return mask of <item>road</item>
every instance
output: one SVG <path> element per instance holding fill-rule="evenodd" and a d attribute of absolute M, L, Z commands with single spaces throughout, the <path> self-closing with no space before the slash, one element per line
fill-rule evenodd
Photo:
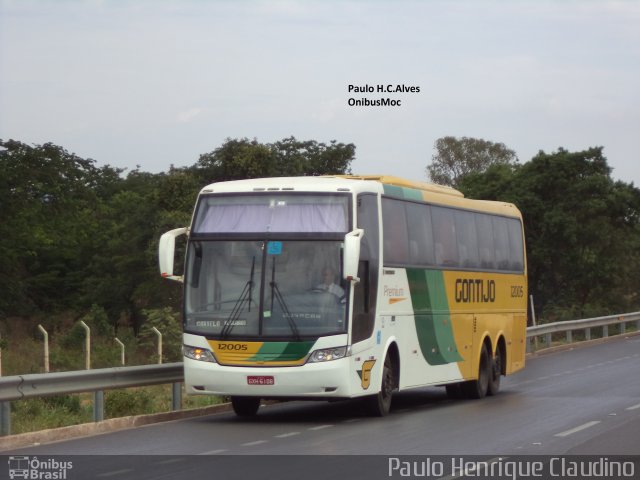
<path fill-rule="evenodd" d="M 185 456 L 196 455 L 207 457 L 219 455 L 238 466 L 242 461 L 229 455 L 375 455 L 388 457 L 398 455 L 481 455 L 489 457 L 531 455 L 640 455 L 640 336 L 630 336 L 601 343 L 537 356 L 529 359 L 525 370 L 503 379 L 500 395 L 477 401 L 448 399 L 443 388 L 425 388 L 400 393 L 395 396 L 391 414 L 383 418 L 368 418 L 354 402 L 319 403 L 315 402 L 294 402 L 264 406 L 254 420 L 241 419 L 228 412 L 197 418 L 159 424 L 86 438 L 32 447 L 4 453 L 8 455 L 121 455 L 110 460 L 106 457 L 88 457 L 118 478 L 141 467 L 141 462 L 135 460 L 137 455 L 162 455 L 156 458 L 145 457 L 144 466 L 155 465 L 155 472 L 171 476 L 170 472 L 184 471 Z M 345 467 L 354 465 L 345 457 L 340 457 Z M 290 457 L 284 457 L 287 464 L 299 461 Z M 207 464 L 190 460 L 189 465 Z M 322 465 L 321 457 L 311 463 Z M 138 473 L 129 478 L 144 478 Z"/>

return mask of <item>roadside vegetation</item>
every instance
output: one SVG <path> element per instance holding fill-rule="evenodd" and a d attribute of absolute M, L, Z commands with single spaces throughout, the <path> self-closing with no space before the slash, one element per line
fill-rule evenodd
<path fill-rule="evenodd" d="M 217 181 L 268 176 L 350 174 L 356 146 L 337 142 L 300 141 L 292 137 L 268 144 L 248 139 L 227 139 L 219 148 L 201 155 L 193 165 L 155 173 L 98 166 L 94 160 L 82 158 L 54 144 L 29 145 L 16 140 L 0 140 L 0 255 L 4 263 L 0 273 L 0 344 L 2 351 L 2 376 L 44 372 L 42 325 L 50 335 L 50 371 L 84 369 L 84 331 L 79 325 L 80 319 L 92 328 L 91 368 L 120 366 L 121 353 L 115 337 L 125 344 L 126 365 L 158 363 L 152 326 L 163 332 L 163 362 L 180 361 L 180 287 L 159 277 L 156 252 L 161 232 L 188 225 L 197 193 L 204 185 Z M 528 254 L 529 294 L 533 295 L 538 323 L 552 322 L 640 310 L 640 190 L 631 183 L 613 180 L 602 146 L 571 153 L 563 148 L 521 162 L 506 145 L 470 138 L 445 137 L 436 141 L 427 177 L 455 187 L 471 198 L 510 201 L 523 212 Z M 92 421 L 91 396 L 81 395 L 13 402 L 13 432 Z M 168 410 L 170 406 L 169 385 L 105 394 L 106 417 Z M 184 398 L 185 403 L 196 405 L 221 399 Z"/>

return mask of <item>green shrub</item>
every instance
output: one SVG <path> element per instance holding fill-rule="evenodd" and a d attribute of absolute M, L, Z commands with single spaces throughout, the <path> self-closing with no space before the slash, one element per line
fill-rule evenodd
<path fill-rule="evenodd" d="M 112 418 L 151 413 L 153 404 L 153 395 L 146 390 L 135 390 L 131 391 L 119 390 L 110 391 L 105 394 L 105 418 Z"/>

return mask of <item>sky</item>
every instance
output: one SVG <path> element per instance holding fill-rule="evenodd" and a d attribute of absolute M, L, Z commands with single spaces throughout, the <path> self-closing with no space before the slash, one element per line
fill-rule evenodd
<path fill-rule="evenodd" d="M 0 140 L 14 139 L 30 144 L 53 143 L 102 165 L 156 173 L 195 164 L 201 154 L 212 152 L 228 138 L 251 138 L 267 144 L 292 136 L 298 139 L 356 144 L 356 158 L 350 167 L 356 174 L 386 174 L 426 181 L 426 166 L 431 162 L 435 141 L 442 136 L 471 137 L 502 143 L 516 152 L 520 162 L 527 162 L 541 150 L 550 153 L 561 147 L 574 152 L 601 145 L 616 178 L 640 186 L 640 1 L 503 0 L 447 1 L 359 0 L 349 1 L 61 0 L 0 0 Z M 385 98 L 401 103 L 397 106 L 350 106 L 350 99 L 374 101 Z M 413 92 L 377 92 L 377 85 L 411 87 Z"/>

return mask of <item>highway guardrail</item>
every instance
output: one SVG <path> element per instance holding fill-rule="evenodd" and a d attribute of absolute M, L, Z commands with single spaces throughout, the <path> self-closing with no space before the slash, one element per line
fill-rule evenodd
<path fill-rule="evenodd" d="M 172 410 L 181 410 L 181 384 L 184 380 L 182 362 L 175 363 L 98 369 L 0 377 L 0 435 L 10 435 L 10 402 L 28 398 L 86 392 L 94 392 L 94 421 L 98 422 L 104 420 L 104 390 L 163 384 L 173 384 Z M 609 326 L 620 325 L 619 334 L 625 334 L 627 322 L 636 322 L 636 329 L 640 332 L 640 312 L 593 318 L 544 324 L 527 328 L 527 349 L 535 348 L 535 339 L 543 336 L 545 348 L 552 345 L 552 334 L 565 333 L 567 343 L 573 343 L 572 332 L 581 330 L 585 331 L 585 340 L 591 339 L 591 328 L 603 327 L 602 336 L 606 338 L 609 334 Z"/>

